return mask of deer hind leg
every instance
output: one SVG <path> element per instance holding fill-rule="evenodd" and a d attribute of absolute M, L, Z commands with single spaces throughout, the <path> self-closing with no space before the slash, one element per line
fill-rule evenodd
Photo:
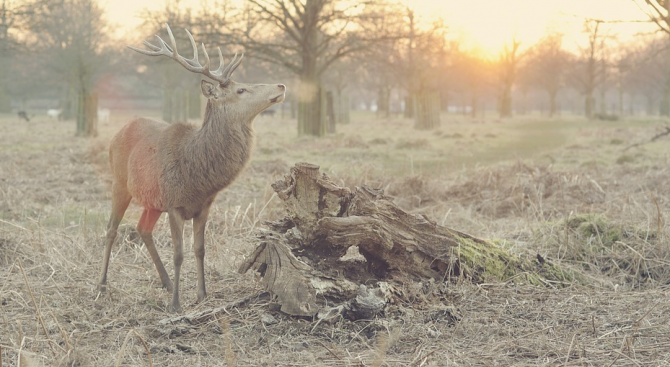
<path fill-rule="evenodd" d="M 142 214 L 137 227 L 138 232 L 154 263 L 157 270 L 163 286 L 169 291 L 173 290 L 172 283 L 160 258 L 154 242 L 152 233 L 155 225 L 159 218 L 162 212 L 155 210 L 145 208 Z"/>
<path fill-rule="evenodd" d="M 172 237 L 174 254 L 173 260 L 174 262 L 174 270 L 175 274 L 174 281 L 173 297 L 170 309 L 171 312 L 178 312 L 181 310 L 179 296 L 180 271 L 183 260 L 183 237 L 184 221 L 183 217 L 179 211 L 172 208 L 168 213 Z"/>
<path fill-rule="evenodd" d="M 104 244 L 105 244 L 104 254 L 101 271 L 98 284 L 98 290 L 101 292 L 106 292 L 107 274 L 112 247 L 117 236 L 118 227 L 132 198 L 125 188 L 120 187 L 117 183 L 113 185 L 112 206 L 112 211 L 108 225 Z"/>
<path fill-rule="evenodd" d="M 204 274 L 205 241 L 204 240 L 205 228 L 209 213 L 209 205 L 201 211 L 198 215 L 193 218 L 194 242 L 193 241 L 194 252 L 196 260 L 197 280 L 197 302 L 203 301 L 206 296 L 206 292 Z"/>

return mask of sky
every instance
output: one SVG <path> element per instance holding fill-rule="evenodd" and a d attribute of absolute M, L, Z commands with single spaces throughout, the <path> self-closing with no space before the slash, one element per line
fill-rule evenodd
<path fill-rule="evenodd" d="M 615 20 L 622 21 L 647 20 L 646 16 L 638 7 L 633 0 L 401 0 L 414 9 L 425 22 L 441 16 L 449 28 L 450 36 L 460 40 L 466 49 L 476 50 L 482 54 L 491 56 L 496 54 L 515 37 L 520 41 L 522 48 L 533 46 L 549 29 L 565 34 L 564 43 L 567 49 L 576 48 L 578 44 L 586 41 L 582 31 L 584 18 L 593 18 L 608 21 Z M 158 10 L 164 8 L 165 0 L 99 0 L 100 5 L 107 10 L 109 20 L 118 27 L 117 35 L 130 34 L 140 22 L 138 15 L 143 9 Z M 635 34 L 652 32 L 657 28 L 649 23 L 618 23 L 607 25 L 611 33 L 616 33 L 621 41 L 630 41 Z M 182 4 L 198 8 L 201 0 L 181 0 Z"/>

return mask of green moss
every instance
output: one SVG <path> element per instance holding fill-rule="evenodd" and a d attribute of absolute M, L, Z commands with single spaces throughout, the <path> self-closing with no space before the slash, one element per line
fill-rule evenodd
<path fill-rule="evenodd" d="M 460 237 L 459 242 L 458 257 L 463 268 L 463 273 L 475 280 L 484 282 L 491 281 L 500 281 L 515 275 L 516 265 L 516 260 L 506 251 L 501 247 L 493 243 L 479 242 L 468 238 Z"/>
<path fill-rule="evenodd" d="M 571 283 L 575 281 L 583 284 L 583 280 L 572 271 L 561 267 L 539 258 L 532 259 L 511 253 L 505 248 L 506 242 L 498 240 L 483 242 L 477 241 L 464 237 L 459 237 L 458 257 L 462 273 L 475 282 L 494 282 L 514 280 L 515 282 L 526 283 L 534 285 L 545 285 L 549 282 L 562 282 Z"/>
<path fill-rule="evenodd" d="M 569 218 L 567 221 L 568 228 L 575 230 L 583 239 L 595 238 L 599 239 L 598 243 L 606 247 L 611 248 L 614 243 L 622 239 L 623 234 L 622 228 L 611 223 L 604 216 L 596 214 L 581 214 Z"/>

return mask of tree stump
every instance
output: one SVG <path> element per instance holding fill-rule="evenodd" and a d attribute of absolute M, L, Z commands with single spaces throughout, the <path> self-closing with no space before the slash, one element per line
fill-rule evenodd
<path fill-rule="evenodd" d="M 572 282 L 576 278 L 573 273 L 555 266 L 540 256 L 529 257 L 512 254 L 496 244 L 437 224 L 425 216 L 407 213 L 399 208 L 380 190 L 364 186 L 352 189 L 338 186 L 324 174 L 320 174 L 318 165 L 299 163 L 292 168 L 290 174 L 273 184 L 273 188 L 285 205 L 286 215 L 281 221 L 265 223 L 269 226 L 258 233 L 259 245 L 239 269 L 242 274 L 252 269 L 260 273 L 265 288 L 275 296 L 283 312 L 294 316 L 327 317 L 334 310 L 351 318 L 370 318 L 382 312 L 387 304 L 400 292 L 400 285 L 421 281 L 442 282 L 465 281 L 478 282 L 515 281 L 539 284 Z"/>

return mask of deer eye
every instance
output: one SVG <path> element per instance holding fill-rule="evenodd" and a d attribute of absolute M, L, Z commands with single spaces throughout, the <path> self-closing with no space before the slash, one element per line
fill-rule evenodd
<path fill-rule="evenodd" d="M 237 92 L 238 94 L 242 94 L 247 91 L 245 90 L 247 89 L 242 88 L 238 89 Z"/>

